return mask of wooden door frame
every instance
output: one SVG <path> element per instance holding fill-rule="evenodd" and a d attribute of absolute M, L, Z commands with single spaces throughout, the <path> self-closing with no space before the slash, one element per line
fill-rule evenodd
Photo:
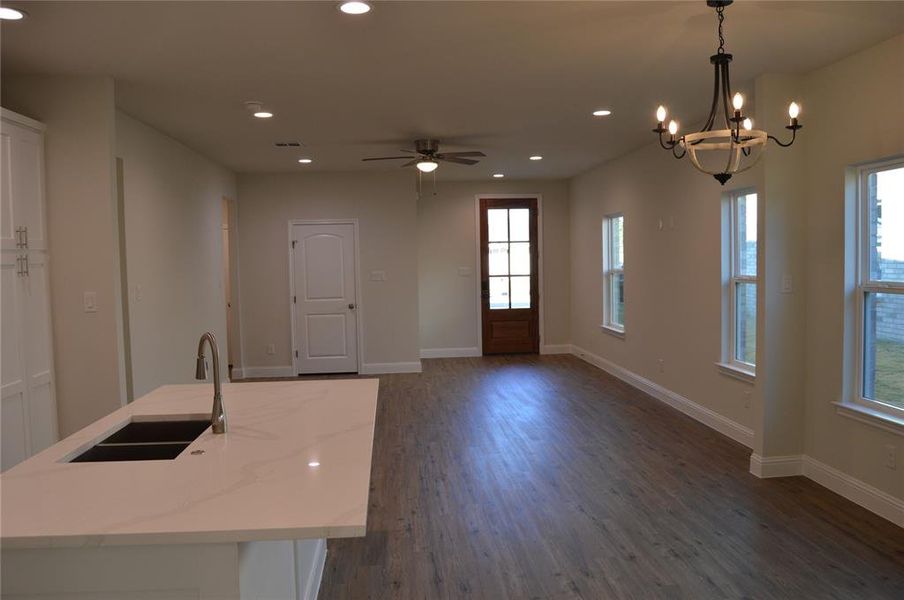
<path fill-rule="evenodd" d="M 476 326 L 478 355 L 483 356 L 483 320 L 481 290 L 481 280 L 482 276 L 481 257 L 482 250 L 481 246 L 480 223 L 481 216 L 480 199 L 535 199 L 537 204 L 537 250 L 538 270 L 537 274 L 538 288 L 538 322 L 539 344 L 538 353 L 543 354 L 545 336 L 544 325 L 544 300 L 543 237 L 543 225 L 542 194 L 524 193 L 526 194 L 475 194 L 475 247 L 476 251 L 474 295 L 477 318 Z"/>
<path fill-rule="evenodd" d="M 353 225 L 355 250 L 354 256 L 355 304 L 357 368 L 356 373 L 361 374 L 363 366 L 363 358 L 364 336 L 362 321 L 361 284 L 359 228 L 357 217 L 347 219 L 294 219 L 288 221 L 288 234 L 287 243 L 288 251 L 289 291 L 288 295 L 290 316 L 292 346 L 290 350 L 292 363 L 293 378 L 299 376 L 298 359 L 295 354 L 298 347 L 296 343 L 296 332 L 295 303 L 292 302 L 292 296 L 295 289 L 294 272 L 294 249 L 292 245 L 293 233 L 293 227 L 297 225 Z"/>

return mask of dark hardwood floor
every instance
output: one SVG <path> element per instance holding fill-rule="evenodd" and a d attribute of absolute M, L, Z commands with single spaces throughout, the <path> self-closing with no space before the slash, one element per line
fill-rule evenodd
<path fill-rule="evenodd" d="M 330 541 L 319 599 L 410 598 L 534 598 L 843 599 L 904 598 L 904 530 L 802 477 L 760 480 L 748 473 L 749 450 L 570 355 L 424 360 L 424 374 L 382 376 L 378 408 L 367 537 Z"/>

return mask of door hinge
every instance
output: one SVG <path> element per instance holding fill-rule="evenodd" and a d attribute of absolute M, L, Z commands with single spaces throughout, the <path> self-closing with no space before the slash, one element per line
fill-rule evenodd
<path fill-rule="evenodd" d="M 293 295 L 293 303 L 297 303 L 296 297 L 297 296 Z"/>
<path fill-rule="evenodd" d="M 292 240 L 291 243 L 293 250 L 296 246 L 297 242 L 296 240 Z"/>
<path fill-rule="evenodd" d="M 295 357 L 298 358 L 298 352 L 299 351 L 295 350 Z"/>

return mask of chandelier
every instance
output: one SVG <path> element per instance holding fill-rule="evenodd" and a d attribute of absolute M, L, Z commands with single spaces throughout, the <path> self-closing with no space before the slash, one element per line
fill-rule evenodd
<path fill-rule="evenodd" d="M 715 8 L 718 19 L 719 46 L 716 53 L 709 58 L 714 67 L 714 82 L 712 102 L 708 118 L 700 131 L 678 136 L 679 124 L 673 119 L 664 127 L 668 109 L 660 105 L 656 111 L 657 127 L 652 131 L 659 136 L 660 145 L 671 152 L 675 158 L 680 159 L 687 155 L 695 168 L 704 173 L 711 175 L 723 185 L 735 174 L 748 170 L 756 165 L 769 139 L 782 147 L 789 147 L 795 140 L 797 131 L 802 128 L 798 121 L 800 106 L 795 102 L 791 102 L 788 109 L 789 123 L 785 128 L 791 131 L 790 141 L 784 142 L 762 130 L 754 129 L 753 118 L 743 113 L 744 97 L 739 92 L 732 95 L 729 73 L 729 66 L 733 56 L 725 52 L 723 32 L 724 10 L 734 0 L 707 0 L 707 6 Z"/>

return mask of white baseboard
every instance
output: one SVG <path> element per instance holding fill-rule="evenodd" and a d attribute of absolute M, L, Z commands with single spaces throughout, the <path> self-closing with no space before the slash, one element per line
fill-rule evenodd
<path fill-rule="evenodd" d="M 234 367 L 232 371 L 233 377 L 235 379 L 275 377 L 292 377 L 296 375 L 293 368 L 290 364 L 289 366 L 263 367 Z"/>
<path fill-rule="evenodd" d="M 364 364 L 359 371 L 360 374 L 380 374 L 403 373 L 418 373 L 422 372 L 422 366 L 420 361 L 412 362 L 378 363 Z"/>
<path fill-rule="evenodd" d="M 904 501 L 844 473 L 809 456 L 803 456 L 803 474 L 812 480 L 821 485 L 899 526 L 904 528 Z"/>
<path fill-rule="evenodd" d="M 546 355 L 561 354 L 569 354 L 573 353 L 573 349 L 571 344 L 549 344 L 541 346 L 540 350 L 540 354 Z"/>
<path fill-rule="evenodd" d="M 750 458 L 750 472 L 760 478 L 766 478 L 795 476 L 804 474 L 804 455 L 795 455 L 771 457 L 763 457 L 757 453 L 753 453 Z"/>
<path fill-rule="evenodd" d="M 629 384 L 738 442 L 750 448 L 753 446 L 753 431 L 746 427 L 710 409 L 688 399 L 630 371 L 584 349 L 577 346 L 572 346 L 572 351 L 574 355 L 624 381 Z"/>
<path fill-rule="evenodd" d="M 463 347 L 461 348 L 432 348 L 420 350 L 420 358 L 424 359 L 443 358 L 478 357 L 483 355 L 478 347 Z"/>

